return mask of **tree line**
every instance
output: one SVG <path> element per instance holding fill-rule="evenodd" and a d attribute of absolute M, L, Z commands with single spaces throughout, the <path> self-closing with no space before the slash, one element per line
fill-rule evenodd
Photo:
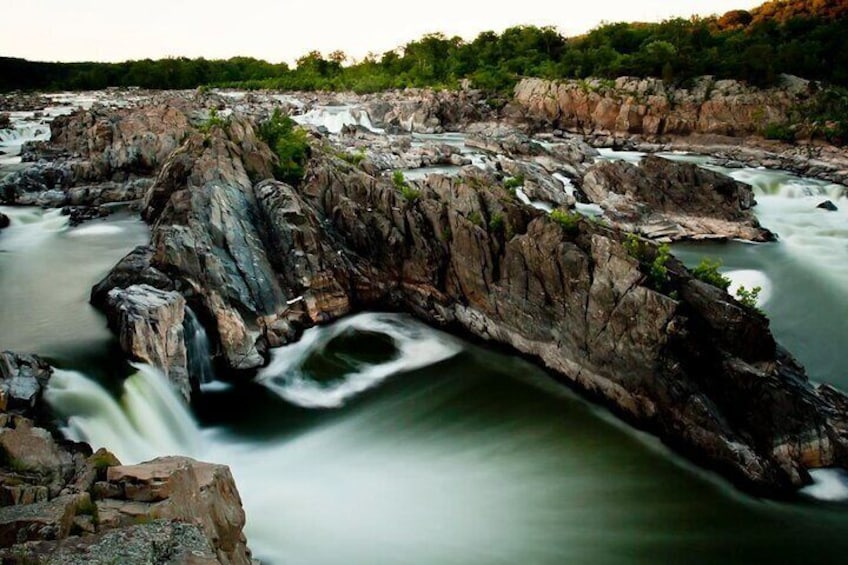
<path fill-rule="evenodd" d="M 481 89 L 507 92 L 523 75 L 554 79 L 595 77 L 612 78 L 624 75 L 658 77 L 678 85 L 703 74 L 742 80 L 762 87 L 773 83 L 781 72 L 848 87 L 848 3 L 844 0 L 795 0 L 767 3 L 751 11 L 736 10 L 714 17 L 667 20 L 659 23 L 618 23 L 602 25 L 582 36 L 567 39 L 551 27 L 517 26 L 500 33 L 484 32 L 471 41 L 432 33 L 395 50 L 351 62 L 342 51 L 325 55 L 314 50 L 298 59 L 295 67 L 244 57 L 221 60 L 175 58 L 108 63 L 45 63 L 0 57 L 0 90 L 100 89 L 110 86 L 132 86 L 167 89 L 186 89 L 204 85 L 292 90 L 351 90 L 363 93 L 410 87 L 456 88 L 466 79 Z"/>

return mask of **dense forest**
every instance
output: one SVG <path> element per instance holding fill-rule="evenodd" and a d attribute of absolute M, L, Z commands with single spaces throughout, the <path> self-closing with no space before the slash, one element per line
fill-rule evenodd
<path fill-rule="evenodd" d="M 660 77 L 669 82 L 682 83 L 695 76 L 707 74 L 743 80 L 760 86 L 772 83 L 781 72 L 848 87 L 848 0 L 792 0 L 769 2 L 751 11 L 737 10 L 708 18 L 674 19 L 658 23 L 617 23 L 603 25 L 580 37 L 565 38 L 553 28 L 513 27 L 500 34 L 486 31 L 471 41 L 431 33 L 398 49 L 352 62 L 340 51 L 325 55 L 313 51 L 299 58 L 295 67 L 243 57 L 221 60 L 175 58 L 114 63 L 41 63 L 0 57 L 0 90 L 27 89 L 97 89 L 109 86 L 134 86 L 171 89 L 207 85 L 294 90 L 349 90 L 367 92 L 409 87 L 457 87 L 465 78 L 481 89 L 508 91 L 522 75 L 549 78 L 615 77 L 624 75 Z"/>

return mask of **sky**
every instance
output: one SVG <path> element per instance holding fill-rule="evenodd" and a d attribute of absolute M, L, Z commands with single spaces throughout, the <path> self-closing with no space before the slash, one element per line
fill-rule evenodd
<path fill-rule="evenodd" d="M 578 35 L 604 22 L 629 21 L 655 21 L 678 16 L 721 14 L 732 9 L 747 9 L 761 4 L 763 0 L 585 0 L 575 1 L 535 0 L 428 0 L 412 3 L 381 0 L 240 0 L 225 2 L 207 0 L 2 0 L 0 11 L 0 55 L 47 61 L 116 61 L 174 56 L 217 58 L 251 56 L 275 62 L 291 62 L 312 49 L 327 54 L 339 48 L 356 59 L 370 52 L 383 53 L 434 31 L 471 40 L 482 30 L 500 31 L 514 25 L 553 25 L 567 36 Z"/>

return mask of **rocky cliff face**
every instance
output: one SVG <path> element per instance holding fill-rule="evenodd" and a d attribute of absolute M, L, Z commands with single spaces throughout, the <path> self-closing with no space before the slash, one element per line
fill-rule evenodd
<path fill-rule="evenodd" d="M 539 125 L 551 126 L 582 134 L 624 135 L 637 134 L 648 137 L 668 135 L 710 134 L 741 136 L 760 133 L 767 124 L 786 122 L 790 111 L 814 94 L 813 86 L 806 81 L 786 76 L 780 86 L 765 90 L 756 89 L 731 80 L 715 80 L 711 77 L 702 77 L 690 88 L 667 87 L 661 80 L 622 77 L 614 81 L 594 80 L 553 82 L 541 79 L 524 79 L 516 87 L 514 101 L 530 120 Z"/>
<path fill-rule="evenodd" d="M 181 458 L 162 458 L 138 465 L 123 466 L 105 449 L 92 454 L 90 446 L 64 441 L 40 426 L 51 421 L 41 402 L 42 392 L 53 370 L 38 358 L 5 353 L 0 356 L 0 388 L 3 404 L 0 408 L 0 559 L 5 563 L 123 563 L 132 564 L 161 563 L 218 563 L 223 565 L 250 564 L 251 560 L 242 531 L 245 521 L 240 499 L 228 467 Z"/>
<path fill-rule="evenodd" d="M 649 269 L 657 251 L 646 241 L 635 250 L 623 244 L 623 233 L 578 217 L 562 223 L 523 204 L 494 177 L 470 167 L 457 177 L 431 176 L 402 193 L 385 177 L 376 177 L 316 146 L 303 186 L 296 188 L 270 180 L 251 185 L 223 130 L 204 143 L 189 140 L 165 165 L 159 181 L 180 161 L 189 180 L 153 193 L 147 216 L 154 222 L 153 252 L 148 266 L 141 264 L 138 280 L 150 279 L 152 270 L 166 275 L 210 313 L 227 363 L 235 369 L 261 365 L 261 349 L 293 338 L 294 330 L 369 308 L 407 311 L 430 323 L 508 346 L 535 358 L 565 380 L 611 406 L 631 422 L 651 430 L 672 445 L 750 487 L 775 493 L 803 485 L 809 468 L 848 464 L 848 427 L 844 396 L 829 388 L 812 386 L 797 363 L 775 343 L 765 319 L 720 290 L 695 279 L 673 259 L 660 279 Z M 716 211 L 737 209 L 751 197 L 732 182 L 714 186 L 704 197 Z M 654 202 L 637 187 L 633 195 L 673 214 L 686 202 Z M 133 283 L 133 272 L 123 272 L 119 284 Z"/>

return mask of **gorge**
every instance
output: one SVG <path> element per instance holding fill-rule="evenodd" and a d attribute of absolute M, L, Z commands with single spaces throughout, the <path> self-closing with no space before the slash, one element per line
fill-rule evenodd
<path fill-rule="evenodd" d="M 256 557 L 270 562 L 331 563 L 344 553 L 351 562 L 599 562 L 672 560 L 684 550 L 691 561 L 819 558 L 827 562 L 844 553 L 845 507 L 813 499 L 846 499 L 845 471 L 848 445 L 844 362 L 833 344 L 845 329 L 845 260 L 845 167 L 826 147 L 799 172 L 789 146 L 725 145 L 719 137 L 666 138 L 668 130 L 639 131 L 590 109 L 577 137 L 559 105 L 554 119 L 522 96 L 528 85 L 517 87 L 515 102 L 498 111 L 484 105 L 478 93 L 405 92 L 366 97 L 232 92 L 106 92 L 74 97 L 52 117 L 50 143 L 19 148 L 29 167 L 5 156 L 11 171 L 0 183 L 3 205 L 10 226 L 0 233 L 2 292 L 3 349 L 42 354 L 57 367 L 45 393 L 69 438 L 112 450 L 125 465 L 171 454 L 230 465 L 247 511 L 246 536 Z M 279 107 L 308 129 L 309 158 L 299 187 L 272 179 L 279 158 L 256 134 Z M 694 267 L 704 254 L 722 257 L 737 285 L 761 286 L 760 312 L 696 278 L 675 257 Z M 738 492 L 717 476 L 694 467 L 680 453 L 749 491 L 782 500 L 769 503 Z M 662 249 L 627 232 L 673 243 L 673 256 L 658 263 Z M 87 303 L 90 286 L 92 303 L 105 311 L 116 340 Z M 730 87 L 714 91 L 716 107 L 739 94 Z M 20 133 L 36 116 L 13 114 Z M 675 196 L 696 185 L 704 199 Z M 705 155 L 676 152 L 684 144 L 699 146 Z M 589 404 L 551 376 L 612 411 Z M 619 106 L 613 115 L 639 115 L 639 108 Z M 36 126 L 28 139 L 47 140 Z M 817 209 L 827 199 L 837 210 Z"/>

